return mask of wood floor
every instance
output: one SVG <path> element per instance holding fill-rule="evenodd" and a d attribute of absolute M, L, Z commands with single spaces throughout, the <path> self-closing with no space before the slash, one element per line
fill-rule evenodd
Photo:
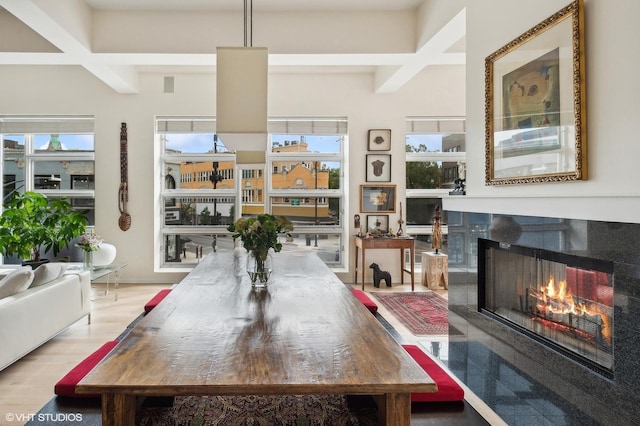
<path fill-rule="evenodd" d="M 114 301 L 112 292 L 104 296 L 104 284 L 95 284 L 93 291 L 95 300 L 92 301 L 92 322 L 89 326 L 87 318 L 80 320 L 50 341 L 0 372 L 0 425 L 20 425 L 25 423 L 29 416 L 38 412 L 53 396 L 54 384 L 79 362 L 107 341 L 115 339 L 136 318 L 142 313 L 144 304 L 161 289 L 171 287 L 167 284 L 121 284 L 118 293 L 118 300 Z M 493 424 L 490 419 L 495 415 L 480 401 L 474 401 L 474 396 L 466 390 L 467 398 L 477 411 Z M 381 307 L 380 311 L 408 342 L 416 341 L 414 337 Z M 366 291 L 410 291 L 410 285 L 395 286 L 391 288 L 375 289 L 371 284 L 367 284 Z M 427 291 L 426 287 L 416 284 L 415 291 Z M 9 421 L 8 415 L 21 416 L 22 421 L 15 419 Z M 446 291 L 437 291 L 446 297 Z"/>
<path fill-rule="evenodd" d="M 96 284 L 93 294 L 96 298 L 92 303 L 92 322 L 90 326 L 86 318 L 80 320 L 50 341 L 0 372 L 0 425 L 24 425 L 25 421 L 9 421 L 7 415 L 27 415 L 37 413 L 54 395 L 53 390 L 55 383 L 79 362 L 102 345 L 106 341 L 115 339 L 131 322 L 142 313 L 144 304 L 161 289 L 170 285 L 131 285 L 121 284 L 118 293 L 118 301 L 114 301 L 113 292 L 104 297 L 104 285 Z"/>

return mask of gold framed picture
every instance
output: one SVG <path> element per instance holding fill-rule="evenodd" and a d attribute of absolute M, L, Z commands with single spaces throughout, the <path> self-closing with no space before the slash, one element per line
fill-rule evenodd
<path fill-rule="evenodd" d="M 586 147 L 585 73 L 583 0 L 576 0 L 487 57 L 485 63 L 485 184 L 490 185 L 516 184 L 582 180 L 587 179 Z"/>
<path fill-rule="evenodd" d="M 381 185 L 360 185 L 360 212 L 381 213 L 395 213 L 396 190 L 396 186 L 380 184 Z"/>

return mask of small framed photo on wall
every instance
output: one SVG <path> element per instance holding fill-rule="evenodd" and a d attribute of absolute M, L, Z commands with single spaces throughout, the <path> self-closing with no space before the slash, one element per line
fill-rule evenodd
<path fill-rule="evenodd" d="M 391 182 L 391 154 L 368 154 L 366 157 L 366 182 Z"/>
<path fill-rule="evenodd" d="M 389 215 L 367 215 L 367 232 L 379 232 L 385 234 L 389 232 Z"/>
<path fill-rule="evenodd" d="M 360 212 L 381 213 L 395 213 L 396 186 L 387 184 L 380 184 L 376 185 L 360 185 Z"/>
<path fill-rule="evenodd" d="M 390 151 L 391 147 L 391 129 L 373 129 L 368 131 L 368 151 Z"/>

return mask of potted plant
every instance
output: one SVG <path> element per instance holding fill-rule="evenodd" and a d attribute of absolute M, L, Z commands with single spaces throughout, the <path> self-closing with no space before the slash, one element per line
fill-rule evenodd
<path fill-rule="evenodd" d="M 3 206 L 3 211 L 0 217 L 0 252 L 6 256 L 15 255 L 26 261 L 22 264 L 36 264 L 43 263 L 40 258 L 41 251 L 45 252 L 52 251 L 55 257 L 62 248 L 68 247 L 70 241 L 79 236 L 86 230 L 88 210 L 81 211 L 73 209 L 72 205 L 63 197 L 59 199 L 50 199 L 39 193 L 27 191 L 23 193 L 15 192 L 12 196 Z"/>

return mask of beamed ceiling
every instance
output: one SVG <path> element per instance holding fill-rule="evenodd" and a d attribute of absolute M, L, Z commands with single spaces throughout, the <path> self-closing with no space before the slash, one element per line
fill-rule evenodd
<path fill-rule="evenodd" d="M 0 0 L 0 66 L 22 65 L 81 66 L 118 93 L 137 93 L 139 73 L 215 73 L 216 46 L 245 46 L 244 1 L 237 0 Z M 425 0 L 254 0 L 253 5 L 253 35 L 246 44 L 269 48 L 269 73 L 370 73 L 375 74 L 373 92 L 378 93 L 393 93 L 426 67 L 437 65 L 462 65 L 465 60 L 465 15 L 464 10 L 430 36 L 421 13 Z"/>

